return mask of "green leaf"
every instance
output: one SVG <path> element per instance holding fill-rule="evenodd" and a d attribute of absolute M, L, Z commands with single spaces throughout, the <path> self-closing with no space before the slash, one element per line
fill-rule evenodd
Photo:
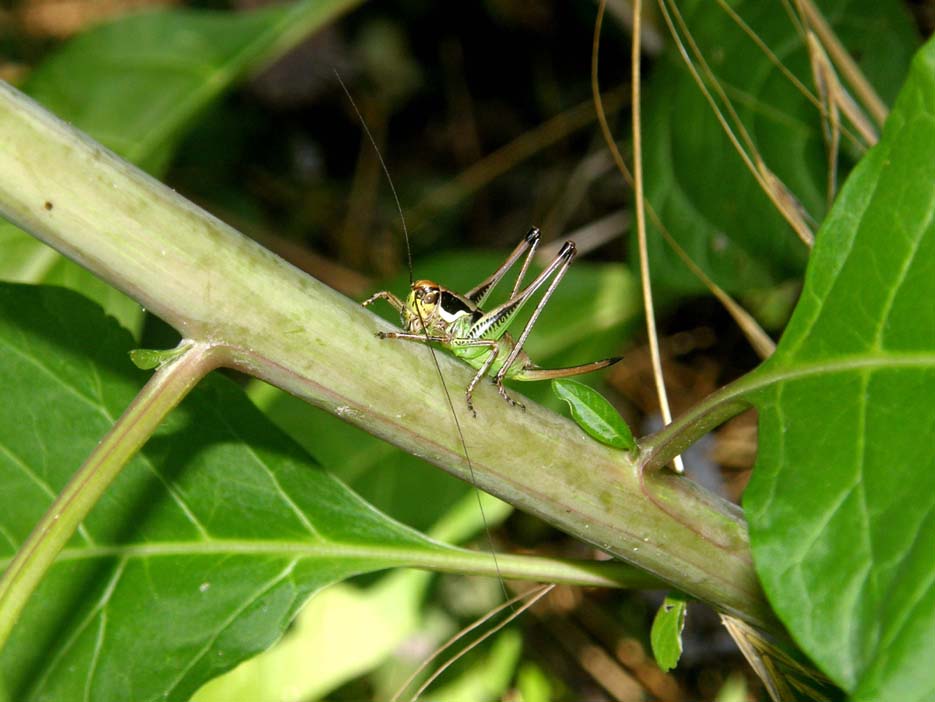
<path fill-rule="evenodd" d="M 774 356 L 753 377 L 763 387 L 755 398 L 760 416 L 759 458 L 744 499 L 756 565 L 769 599 L 799 645 L 838 684 L 858 700 L 935 700 L 935 669 L 930 662 L 935 641 L 935 461 L 933 450 L 935 365 L 935 40 L 918 54 L 879 143 L 855 169 L 818 236 L 800 302 Z"/>
<path fill-rule="evenodd" d="M 123 472 L 73 538 L 30 601 L 0 659 L 0 668 L 11 700 L 80 699 L 186 700 L 206 681 L 260 651 L 280 637 L 308 597 L 324 586 L 354 574 L 440 556 L 483 557 L 432 541 L 378 512 L 309 460 L 304 452 L 264 418 L 231 381 L 212 375 L 191 394 Z M 63 289 L 0 285 L 0 383 L 5 397 L 0 407 L 0 480 L 4 493 L 0 529 L 4 538 L 0 555 L 4 567 L 58 492 L 136 394 L 146 377 L 127 361 L 132 338 L 88 300 Z"/>
<path fill-rule="evenodd" d="M 735 151 L 673 46 L 647 80 L 645 110 L 645 166 L 647 195 L 669 230 L 696 263 L 720 285 L 731 292 L 768 288 L 801 274 L 809 253 L 768 200 Z M 767 165 L 786 183 L 814 219 L 820 222 L 825 214 L 826 154 L 818 110 L 783 76 L 774 64 L 716 3 L 696 0 L 678 3 L 695 40 L 727 92 Z M 858 64 L 888 102 L 905 75 L 918 39 L 902 2 L 895 0 L 823 0 L 816 3 L 846 47 L 859 56 Z M 811 72 L 805 43 L 782 3 L 737 0 L 729 4 L 799 79 L 811 87 Z M 664 294 L 694 294 L 706 291 L 656 231 L 648 237 L 653 279 Z"/>
<path fill-rule="evenodd" d="M 303 608 L 286 634 L 277 645 L 210 682 L 196 693 L 192 702 L 228 702 L 232 700 L 276 700 L 288 694 L 291 699 L 320 699 L 342 684 L 372 670 L 405 644 L 408 637 L 418 636 L 425 623 L 422 614 L 423 600 L 433 574 L 421 571 L 399 569 L 367 589 L 340 582 L 318 594 Z"/>
<path fill-rule="evenodd" d="M 675 668 L 682 654 L 682 633 L 685 622 L 687 602 L 683 595 L 676 593 L 667 595 L 663 603 L 655 615 L 651 631 L 651 645 L 655 659 L 660 668 L 666 672 Z"/>
<path fill-rule="evenodd" d="M 234 699 L 276 699 L 287 689 L 295 698 L 316 699 L 384 662 L 410 637 L 418 635 L 425 645 L 431 645 L 420 614 L 432 574 L 414 570 L 397 570 L 367 588 L 344 582 L 330 587 L 306 605 L 285 637 L 275 646 L 207 684 L 195 695 L 195 702 L 219 702 Z M 511 512 L 513 507 L 485 493 L 478 494 L 485 507 L 482 515 L 471 486 L 272 386 L 254 380 L 247 394 L 266 415 L 371 504 L 419 530 L 431 528 L 430 537 L 449 543 L 461 543 L 501 523 Z M 446 630 L 436 643 L 440 646 L 451 632 Z M 308 659 L 315 659 L 319 665 L 308 667 Z"/>
<path fill-rule="evenodd" d="M 186 352 L 190 345 L 188 344 L 181 344 L 173 349 L 132 349 L 129 353 L 131 362 L 138 368 L 142 370 L 151 370 L 162 366 L 174 360 Z"/>
<path fill-rule="evenodd" d="M 323 26 L 360 0 L 308 0 L 253 12 L 225 12 L 179 9 L 140 13 L 91 29 L 63 45 L 31 74 L 24 91 L 62 118 L 130 161 L 158 176 L 164 172 L 180 139 L 211 103 L 247 74 L 289 49 L 305 36 Z M 7 222 L 0 222 L 0 279 L 16 282 L 63 284 L 99 302 L 137 336 L 144 316 L 138 304 Z"/>
<path fill-rule="evenodd" d="M 410 569 L 397 569 L 368 587 L 347 583 L 336 584 L 317 595 L 304 607 L 283 639 L 273 647 L 239 666 L 233 671 L 211 681 L 196 694 L 194 702 L 225 702 L 232 699 L 261 700 L 282 698 L 285 690 L 296 699 L 319 699 L 340 685 L 373 669 L 387 660 L 412 636 L 418 636 L 425 646 L 440 645 L 454 632 L 449 629 L 438 631 L 435 639 L 425 630 L 424 601 L 432 581 L 432 573 Z M 484 526 L 479 514 L 476 494 L 468 494 L 431 530 L 430 537 L 448 542 L 459 543 L 475 535 Z M 512 508 L 494 497 L 481 493 L 488 524 L 495 525 L 507 517 Z M 310 668 L 308 660 L 316 660 L 316 666 Z"/>
<path fill-rule="evenodd" d="M 158 175 L 162 172 L 175 145 L 204 109 L 249 72 L 260 68 L 360 0 L 305 0 L 250 12 L 212 11 L 180 8 L 132 14 L 79 35 L 50 57 L 31 75 L 23 90 L 47 108 L 128 160 Z"/>
<path fill-rule="evenodd" d="M 592 388 L 582 383 L 567 379 L 554 379 L 551 385 L 556 396 L 567 403 L 574 419 L 582 429 L 595 439 L 611 447 L 626 450 L 633 450 L 637 445 L 629 427 L 609 401 Z"/>
<path fill-rule="evenodd" d="M 137 338 L 142 329 L 144 315 L 141 306 L 135 301 L 96 277 L 81 266 L 62 256 L 51 248 L 7 221 L 0 219 L 0 251 L 4 252 L 0 260 L 0 281 L 25 283 L 43 283 L 51 285 L 61 285 L 77 291 L 99 303 Z"/>

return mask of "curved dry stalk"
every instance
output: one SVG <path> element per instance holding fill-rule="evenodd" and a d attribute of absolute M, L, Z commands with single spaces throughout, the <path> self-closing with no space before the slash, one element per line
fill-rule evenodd
<path fill-rule="evenodd" d="M 414 207 L 409 209 L 410 227 L 415 230 L 434 212 L 452 207 L 466 196 L 480 189 L 496 178 L 537 153 L 591 123 L 595 118 L 592 100 L 587 100 L 553 117 L 534 129 L 530 130 L 476 162 L 445 184 L 432 191 Z M 618 110 L 626 104 L 626 92 L 618 88 L 609 91 L 603 96 L 611 112 Z"/>
<path fill-rule="evenodd" d="M 672 422 L 672 416 L 665 387 L 653 301 L 646 230 L 642 162 L 641 111 L 640 39 L 642 14 L 642 0 L 636 0 L 633 6 L 633 24 L 631 58 L 632 69 L 631 80 L 632 93 L 631 98 L 633 151 L 634 166 L 633 171 L 636 223 L 636 230 L 639 254 L 640 275 L 651 360 L 661 414 L 664 424 Z M 673 458 L 673 467 L 676 473 L 684 473 L 684 465 L 679 455 Z"/>
<path fill-rule="evenodd" d="M 720 302 L 738 325 L 758 355 L 764 359 L 770 356 L 775 348 L 775 343 L 751 315 L 725 291 L 712 280 L 691 258 L 671 234 L 648 200 L 645 207 L 654 226 L 687 267 Z M 632 187 L 633 178 L 613 138 L 601 104 L 598 80 L 598 52 L 600 40 L 600 32 L 603 15 L 600 3 L 595 26 L 594 42 L 592 46 L 592 93 L 598 115 L 598 120 L 605 142 L 619 171 L 627 184 Z"/>
<path fill-rule="evenodd" d="M 419 665 L 413 673 L 405 680 L 389 702 L 396 702 L 417 677 L 439 656 L 471 632 L 483 625 L 506 609 L 512 609 L 515 604 L 525 599 L 531 598 L 519 608 L 512 611 L 511 615 L 470 643 L 463 649 L 443 663 L 417 690 L 409 700 L 414 701 L 448 668 L 460 658 L 485 640 L 508 624 L 555 588 L 556 584 L 546 584 L 521 593 L 498 606 L 452 636 Z"/>
<path fill-rule="evenodd" d="M 812 0 L 793 0 L 806 25 L 812 29 L 845 79 L 852 87 L 878 125 L 882 126 L 888 116 L 889 110 L 840 41 Z"/>
<path fill-rule="evenodd" d="M 667 25 L 686 66 L 706 100 L 725 134 L 753 177 L 802 242 L 810 249 L 814 244 L 814 235 L 808 222 L 812 219 L 785 184 L 772 172 L 762 159 L 753 141 L 703 56 L 675 3 L 671 0 L 658 0 L 658 4 Z M 734 124 L 733 128 L 723 113 L 710 89 L 709 84 L 725 106 Z M 696 66 L 681 39 L 683 33 L 701 69 Z"/>
<path fill-rule="evenodd" d="M 820 111 L 825 112 L 824 100 L 815 95 L 779 58 L 762 39 L 725 0 L 717 0 L 718 5 L 728 16 L 750 39 L 770 62 L 805 99 Z M 876 142 L 876 134 L 872 128 L 867 132 L 864 128 L 867 123 L 858 107 L 854 115 L 846 112 L 865 141 L 859 140 L 855 134 L 842 125 L 841 132 L 854 146 L 863 150 Z M 794 21 L 797 31 L 808 37 L 800 22 Z M 790 18 L 797 19 L 793 13 Z"/>

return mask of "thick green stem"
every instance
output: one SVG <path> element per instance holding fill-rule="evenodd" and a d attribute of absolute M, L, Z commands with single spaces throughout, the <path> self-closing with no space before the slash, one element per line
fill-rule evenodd
<path fill-rule="evenodd" d="M 148 439 L 167 415 L 199 380 L 217 364 L 216 355 L 210 346 L 195 343 L 180 358 L 157 371 L 72 478 L 19 550 L 0 581 L 0 650 L 4 645 L 24 606 L 57 556 L 107 488 L 133 456 Z"/>
<path fill-rule="evenodd" d="M 440 354 L 438 360 L 452 395 L 470 457 L 468 462 L 426 347 L 378 340 L 375 331 L 389 328 L 367 310 L 307 276 L 73 130 L 9 87 L 0 86 L 0 133 L 5 134 L 0 161 L 0 212 L 131 296 L 179 330 L 185 338 L 226 347 L 225 363 L 261 378 L 446 469 L 517 506 L 727 612 L 754 624 L 776 626 L 753 569 L 746 526 L 739 510 L 686 480 L 657 471 L 647 472 L 626 454 L 595 443 L 573 423 L 529 402 L 525 413 L 507 406 L 488 383 L 475 392 L 476 420 L 465 408 L 462 394 L 472 372 L 456 360 Z"/>

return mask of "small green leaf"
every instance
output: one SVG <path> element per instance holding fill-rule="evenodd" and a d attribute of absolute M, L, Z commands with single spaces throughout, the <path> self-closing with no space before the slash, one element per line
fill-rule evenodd
<path fill-rule="evenodd" d="M 191 346 L 188 344 L 184 344 L 171 349 L 134 349 L 129 352 L 130 359 L 136 367 L 142 370 L 151 370 L 162 366 L 172 361 L 186 351 Z"/>
<path fill-rule="evenodd" d="M 552 381 L 553 391 L 558 398 L 568 403 L 573 419 L 591 436 L 602 443 L 623 450 L 632 450 L 637 446 L 630 428 L 609 402 L 595 390 L 588 386 L 579 382 L 566 379 L 557 379 Z"/>
<path fill-rule="evenodd" d="M 657 663 L 664 672 L 675 668 L 682 653 L 682 642 L 681 635 L 684 627 L 687 603 L 684 594 L 668 594 L 654 619 L 651 631 L 651 646 Z"/>

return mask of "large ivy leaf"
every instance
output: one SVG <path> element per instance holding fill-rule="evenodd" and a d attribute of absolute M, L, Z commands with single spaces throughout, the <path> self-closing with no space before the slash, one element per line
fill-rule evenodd
<path fill-rule="evenodd" d="M 83 699 L 186 700 L 203 682 L 236 665 L 278 639 L 309 595 L 326 585 L 349 576 L 433 554 L 465 553 L 430 540 L 381 514 L 309 460 L 305 452 L 267 421 L 233 384 L 218 376 L 207 380 L 177 409 L 115 482 L 79 530 L 30 601 L 0 660 L 9 700 Z M 0 406 L 1 561 L 5 566 L 58 492 L 133 397 L 146 377 L 129 363 L 130 336 L 89 301 L 63 289 L 2 285 L 0 291 L 0 382 L 5 400 Z"/>
<path fill-rule="evenodd" d="M 699 266 L 724 288 L 734 292 L 768 288 L 788 278 L 799 278 L 808 252 L 763 193 L 734 150 L 673 46 L 647 80 L 645 114 L 645 163 L 647 194 L 671 233 Z M 695 39 L 729 96 L 768 166 L 790 187 L 816 222 L 825 215 L 826 154 L 817 109 L 798 92 L 717 3 L 695 0 L 678 4 Z M 845 46 L 857 53 L 860 67 L 888 103 L 902 80 L 918 41 L 902 2 L 895 0 L 823 0 L 816 2 Z M 812 84 L 806 48 L 782 3 L 735 0 L 730 5 L 794 74 L 807 85 Z M 649 235 L 653 279 L 665 293 L 703 293 L 703 285 L 689 272 L 657 232 Z"/>
<path fill-rule="evenodd" d="M 23 90 L 51 111 L 128 160 L 158 176 L 163 173 L 179 141 L 205 108 L 245 75 L 289 49 L 303 37 L 328 23 L 359 0 L 305 0 L 288 5 L 242 13 L 181 9 L 163 10 L 128 16 L 93 29 L 74 38 L 45 60 L 31 75 Z M 139 305 L 9 223 L 0 222 L 0 280 L 66 285 L 96 300 L 133 332 L 138 331 L 143 318 Z"/>
<path fill-rule="evenodd" d="M 935 700 L 935 669 L 930 662 L 935 646 L 935 388 L 935 40 L 918 55 L 879 143 L 856 168 L 818 237 L 801 301 L 775 355 L 757 373 L 753 381 L 764 385 L 756 400 L 760 415 L 760 449 L 758 463 L 745 498 L 756 565 L 773 606 L 799 644 L 830 677 L 859 700 Z"/>

